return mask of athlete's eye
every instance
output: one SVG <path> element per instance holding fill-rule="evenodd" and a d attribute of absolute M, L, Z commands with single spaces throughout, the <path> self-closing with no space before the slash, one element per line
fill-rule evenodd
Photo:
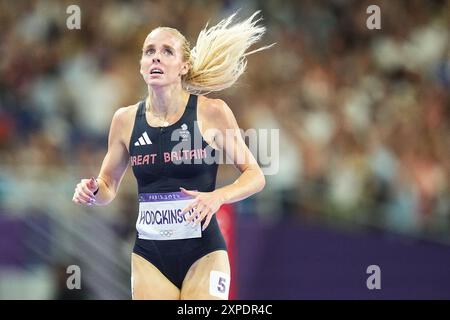
<path fill-rule="evenodd" d="M 169 55 L 173 55 L 173 51 L 171 49 L 167 48 L 166 48 L 164 52 L 165 52 L 165 54 Z"/>
<path fill-rule="evenodd" d="M 155 49 L 153 48 L 149 48 L 145 50 L 144 53 L 145 55 L 149 55 L 154 53 L 155 51 Z"/>

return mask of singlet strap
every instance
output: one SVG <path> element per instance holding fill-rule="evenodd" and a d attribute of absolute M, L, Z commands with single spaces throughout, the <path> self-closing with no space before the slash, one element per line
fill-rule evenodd
<path fill-rule="evenodd" d="M 142 100 L 139 104 L 138 109 L 136 115 L 136 117 L 140 117 L 145 116 L 145 100 Z"/>
<path fill-rule="evenodd" d="M 197 104 L 197 102 L 198 96 L 193 94 L 190 94 L 187 105 L 187 108 L 191 109 L 195 109 L 195 108 Z"/>

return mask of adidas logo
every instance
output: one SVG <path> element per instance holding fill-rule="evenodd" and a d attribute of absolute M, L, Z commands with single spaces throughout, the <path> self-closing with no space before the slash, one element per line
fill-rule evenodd
<path fill-rule="evenodd" d="M 134 144 L 134 146 L 141 146 L 153 144 L 148 136 L 147 132 L 144 132 L 140 138 L 139 136 L 138 142 L 137 140 Z"/>

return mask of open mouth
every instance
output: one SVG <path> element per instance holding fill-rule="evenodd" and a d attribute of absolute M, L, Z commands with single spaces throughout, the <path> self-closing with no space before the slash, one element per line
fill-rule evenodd
<path fill-rule="evenodd" d="M 150 74 L 164 74 L 164 73 L 161 69 L 157 68 L 153 68 L 150 70 Z"/>

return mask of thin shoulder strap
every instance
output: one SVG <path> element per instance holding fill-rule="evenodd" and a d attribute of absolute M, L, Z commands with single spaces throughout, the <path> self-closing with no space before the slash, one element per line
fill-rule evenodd
<path fill-rule="evenodd" d="M 187 108 L 194 109 L 195 109 L 195 108 L 197 104 L 197 100 L 198 96 L 193 94 L 190 94 L 188 101 Z"/>
<path fill-rule="evenodd" d="M 139 104 L 138 109 L 136 113 L 136 118 L 139 117 L 145 116 L 145 100 L 142 100 Z"/>
<path fill-rule="evenodd" d="M 143 115 L 145 118 L 145 100 L 139 103 L 136 113 L 134 122 L 133 131 L 134 131 Z"/>

